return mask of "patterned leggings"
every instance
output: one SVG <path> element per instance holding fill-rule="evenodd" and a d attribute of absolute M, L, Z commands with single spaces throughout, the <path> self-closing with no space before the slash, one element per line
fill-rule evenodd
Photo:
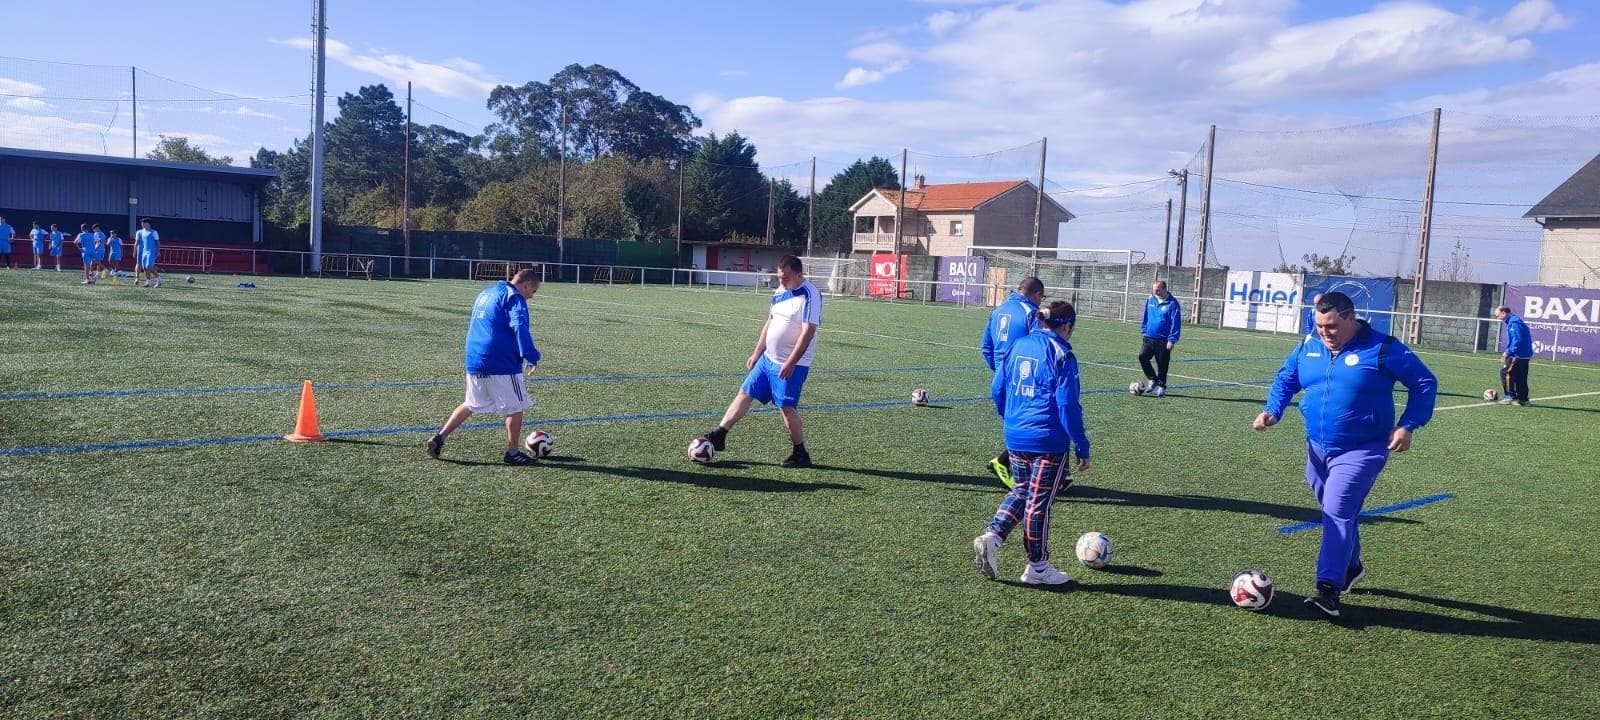
<path fill-rule="evenodd" d="M 1016 484 L 1002 501 L 988 529 L 1004 540 L 1020 522 L 1023 527 L 1025 548 L 1029 562 L 1046 562 L 1049 558 L 1047 543 L 1049 533 L 1050 513 L 1055 494 L 1065 481 L 1070 484 L 1071 478 L 1067 456 L 1062 454 L 1025 453 L 1012 450 L 1010 454 L 1010 471 Z"/>

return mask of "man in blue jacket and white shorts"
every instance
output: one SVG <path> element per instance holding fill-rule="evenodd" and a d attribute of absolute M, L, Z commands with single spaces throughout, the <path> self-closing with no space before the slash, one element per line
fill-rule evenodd
<path fill-rule="evenodd" d="M 530 465 L 536 461 L 520 449 L 523 412 L 534 403 L 525 386 L 524 375 L 534 373 L 541 356 L 531 337 L 530 315 L 526 301 L 535 294 L 542 282 L 537 270 L 521 269 L 508 281 L 501 281 L 481 292 L 475 300 L 465 344 L 466 391 L 464 402 L 454 410 L 441 430 L 426 442 L 426 452 L 431 457 L 439 459 L 447 437 L 473 414 L 490 412 L 504 415 L 507 443 L 502 462 L 511 465 Z"/>

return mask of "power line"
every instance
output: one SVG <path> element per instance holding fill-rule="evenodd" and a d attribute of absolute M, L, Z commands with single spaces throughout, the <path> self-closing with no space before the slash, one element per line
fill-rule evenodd
<path fill-rule="evenodd" d="M 1301 188 L 1296 188 L 1250 182 L 1217 176 L 1215 179 L 1220 182 L 1286 191 L 1329 196 L 1335 196 L 1386 201 L 1422 204 L 1423 200 L 1418 199 L 1363 195 L 1313 190 Z M 1506 203 L 1471 201 L 1457 201 L 1435 200 L 1435 204 L 1502 207 L 1530 207 L 1535 204 L 1530 202 Z"/>

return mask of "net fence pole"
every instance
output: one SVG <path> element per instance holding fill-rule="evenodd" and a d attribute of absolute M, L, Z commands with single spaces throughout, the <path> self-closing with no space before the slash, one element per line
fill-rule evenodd
<path fill-rule="evenodd" d="M 1207 248 L 1210 229 L 1210 203 L 1212 195 L 1212 181 L 1214 174 L 1214 157 L 1216 126 L 1211 124 L 1208 137 L 1205 183 L 1203 191 L 1202 202 L 1200 236 L 1198 242 L 1198 259 L 1194 287 L 1194 293 L 1197 299 L 1192 322 L 1198 324 L 1201 316 L 1201 303 L 1197 302 L 1202 295 Z"/>

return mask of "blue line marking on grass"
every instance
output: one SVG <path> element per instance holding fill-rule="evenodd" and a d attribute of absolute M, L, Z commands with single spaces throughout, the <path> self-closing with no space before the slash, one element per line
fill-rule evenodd
<path fill-rule="evenodd" d="M 0 393 L 0 400 L 70 399 L 264 393 L 299 391 L 302 386 L 297 384 L 284 384 L 189 388 L 23 392 Z M 746 371 L 718 371 L 672 374 L 658 373 L 622 375 L 540 376 L 527 377 L 527 384 L 545 384 L 705 379 L 746 376 Z M 381 382 L 341 382 L 315 383 L 318 390 L 418 388 L 461 385 L 462 379 L 446 380 L 389 381 Z M 815 374 L 824 375 L 956 371 L 987 369 L 974 365 L 891 368 L 833 369 L 820 370 Z"/>
<path fill-rule="evenodd" d="M 129 441 L 109 443 L 11 448 L 0 448 L 0 457 L 69 454 L 123 450 L 178 448 L 282 441 L 282 436 L 274 434 L 215 438 Z M 723 410 L 722 410 L 542 419 L 524 422 L 526 427 L 575 425 L 722 417 Z M 415 433 L 432 433 L 439 426 L 427 425 L 324 431 L 332 439 Z M 815 405 L 802 408 L 807 411 L 824 411 L 878 409 L 908 405 L 906 400 L 882 401 Z M 992 401 L 988 395 L 937 400 L 934 404 L 961 404 Z M 1209 383 L 1175 386 L 1174 390 L 1234 387 L 1244 383 Z M 464 423 L 464 429 L 483 429 L 504 427 L 501 422 Z M 1082 395 L 1097 395 L 1127 392 L 1119 388 L 1101 388 L 1083 391 Z M 776 412 L 772 407 L 756 407 L 751 413 L 765 413 Z"/>
<path fill-rule="evenodd" d="M 1360 517 L 1371 517 L 1389 514 L 1455 498 L 1454 494 L 1438 494 L 1386 506 L 1365 510 L 1360 513 Z M 1292 534 L 1320 528 L 1321 522 L 1303 522 L 1277 528 L 1281 534 Z"/>

